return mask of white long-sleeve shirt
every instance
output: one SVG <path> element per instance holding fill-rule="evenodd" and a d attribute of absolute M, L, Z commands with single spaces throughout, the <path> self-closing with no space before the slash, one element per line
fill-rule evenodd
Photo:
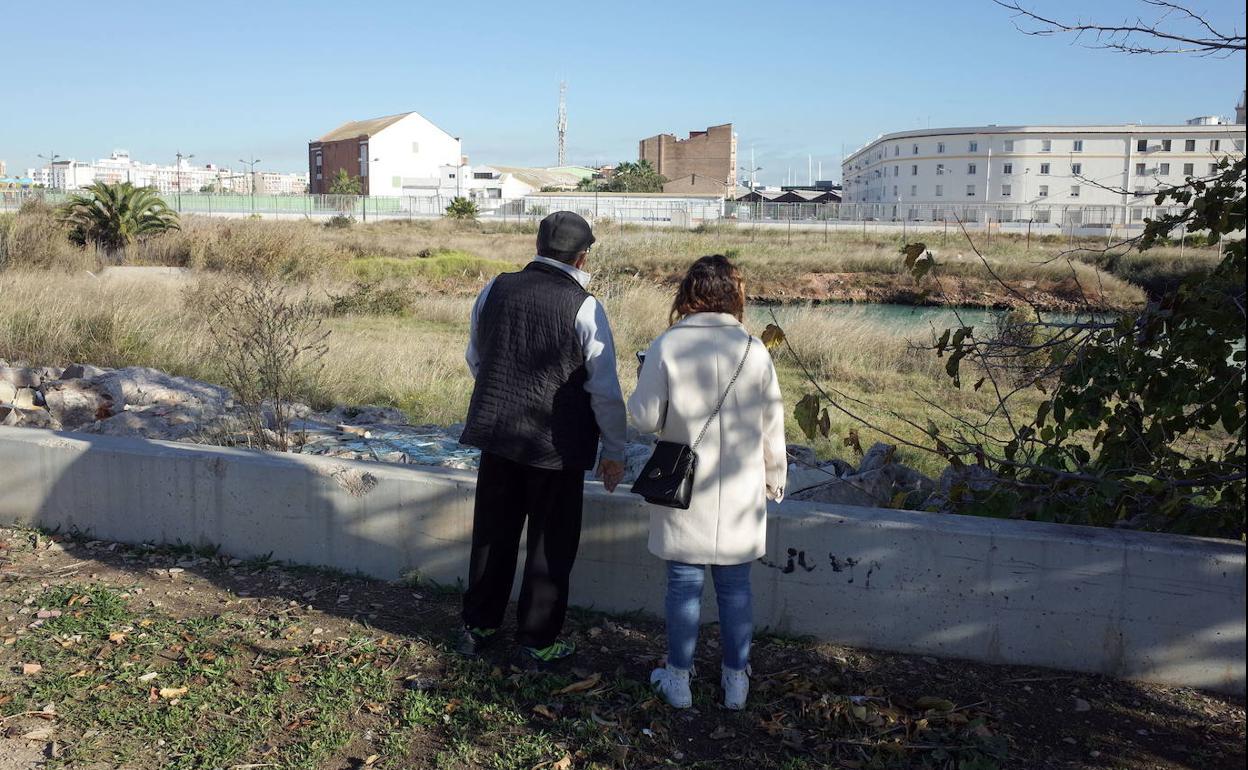
<path fill-rule="evenodd" d="M 592 296 L 588 296 L 579 309 L 575 319 L 575 326 L 582 344 L 587 377 L 584 389 L 590 395 L 591 405 L 601 435 L 603 459 L 623 461 L 625 456 L 627 414 L 616 369 L 616 354 L 612 333 L 603 306 Z M 471 314 L 469 338 L 465 356 L 468 367 L 474 378 L 478 375 L 480 358 L 477 340 L 480 314 L 494 282 L 490 280 L 482 290 L 475 302 Z M 541 256 L 534 256 L 534 261 L 560 269 L 574 278 L 583 288 L 587 288 L 591 278 L 590 274 L 571 265 Z"/>

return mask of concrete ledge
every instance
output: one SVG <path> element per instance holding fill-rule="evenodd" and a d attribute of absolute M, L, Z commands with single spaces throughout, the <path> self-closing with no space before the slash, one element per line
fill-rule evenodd
<path fill-rule="evenodd" d="M 771 511 L 768 555 L 754 570 L 757 624 L 863 647 L 966 658 L 985 662 L 1045 666 L 1243 694 L 1245 687 L 1245 547 L 1229 541 L 967 517 L 786 502 Z M 240 558 L 261 555 L 392 579 L 413 571 L 442 582 L 460 580 L 466 571 L 475 477 L 467 472 L 36 430 L 0 427 L 0 523 L 80 530 L 114 541 L 211 543 Z M 647 552 L 648 508 L 638 497 L 590 485 L 573 601 L 609 611 L 662 610 L 663 564 Z"/>

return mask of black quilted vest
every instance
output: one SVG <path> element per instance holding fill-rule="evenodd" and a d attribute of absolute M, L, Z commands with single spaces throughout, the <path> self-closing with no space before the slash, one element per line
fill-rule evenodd
<path fill-rule="evenodd" d="M 465 427 L 460 442 L 525 465 L 549 469 L 592 469 L 596 459 L 599 433 L 588 393 L 584 389 L 587 378 L 583 349 L 574 321 L 588 294 L 573 277 L 555 267 L 534 261 L 518 272 L 503 274 L 495 279 L 478 318 L 477 343 L 480 361 Z"/>

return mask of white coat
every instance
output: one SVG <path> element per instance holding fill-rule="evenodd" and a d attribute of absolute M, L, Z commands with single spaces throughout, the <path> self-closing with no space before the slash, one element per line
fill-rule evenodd
<path fill-rule="evenodd" d="M 787 468 L 783 402 L 775 369 L 767 348 L 755 337 L 744 365 L 718 416 L 712 420 L 701 443 L 695 449 L 698 458 L 690 506 L 687 510 L 650 505 L 649 551 L 663 559 L 695 564 L 738 565 L 761 557 L 766 549 L 766 498 L 782 500 Z M 696 313 L 678 322 L 658 337 L 647 350 L 636 389 L 627 402 L 634 428 L 644 433 L 657 433 L 660 439 L 692 445 L 742 359 L 749 334 L 731 314 Z"/>

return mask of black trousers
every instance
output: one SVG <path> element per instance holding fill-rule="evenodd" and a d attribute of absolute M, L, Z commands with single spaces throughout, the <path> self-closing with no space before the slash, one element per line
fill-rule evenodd
<path fill-rule="evenodd" d="M 581 529 L 584 480 L 584 470 L 553 470 L 530 467 L 483 451 L 480 462 L 476 495 L 468 588 L 464 595 L 463 619 L 466 626 L 491 629 L 500 627 L 511 595 L 521 533 L 527 519 L 527 556 L 519 598 L 517 640 L 521 645 L 542 648 L 554 642 L 562 629 L 568 604 L 569 576 L 578 550 Z"/>

